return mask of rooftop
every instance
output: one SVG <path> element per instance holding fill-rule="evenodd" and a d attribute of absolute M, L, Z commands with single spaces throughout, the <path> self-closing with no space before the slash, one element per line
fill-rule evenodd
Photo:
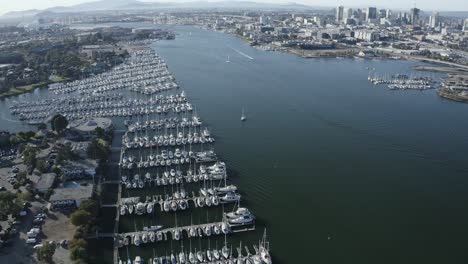
<path fill-rule="evenodd" d="M 82 119 L 74 121 L 69 124 L 69 128 L 74 129 L 81 132 L 90 132 L 94 131 L 97 127 L 101 127 L 105 130 L 109 129 L 112 125 L 112 123 L 111 119 L 105 118 L 92 118 L 90 119 Z"/>
<path fill-rule="evenodd" d="M 59 188 L 55 189 L 53 194 L 50 198 L 49 200 L 52 201 L 73 200 L 84 200 L 92 198 L 94 186 L 91 184 L 85 186 L 81 185 L 74 188 Z"/>
<path fill-rule="evenodd" d="M 52 187 L 56 177 L 56 174 L 54 173 L 44 173 L 46 174 L 42 174 L 39 179 L 36 183 L 35 185 L 36 189 L 41 190 L 46 190 Z"/>

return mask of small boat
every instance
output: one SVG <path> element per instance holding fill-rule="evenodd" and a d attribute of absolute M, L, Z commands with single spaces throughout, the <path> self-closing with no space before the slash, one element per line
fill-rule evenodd
<path fill-rule="evenodd" d="M 154 204 L 153 202 L 149 202 L 147 205 L 147 206 L 146 210 L 148 214 L 151 214 L 153 212 Z"/>
<path fill-rule="evenodd" d="M 192 251 L 191 253 L 190 251 L 189 256 L 188 258 L 190 263 L 196 263 L 197 261 L 194 253 Z"/>
<path fill-rule="evenodd" d="M 163 233 L 162 232 L 158 232 L 157 231 L 156 236 L 157 241 L 162 241 L 163 239 Z"/>
<path fill-rule="evenodd" d="M 224 234 L 228 234 L 230 231 L 230 227 L 229 229 L 228 223 L 227 225 L 224 221 L 221 225 L 221 229 Z"/>
<path fill-rule="evenodd" d="M 181 264 L 185 264 L 186 262 L 186 257 L 184 252 L 180 252 L 179 255 L 179 263 Z"/>
<path fill-rule="evenodd" d="M 228 213 L 225 215 L 229 218 L 236 218 L 240 216 L 250 215 L 251 214 L 249 210 L 247 208 L 243 207 L 239 207 L 235 212 Z"/>
<path fill-rule="evenodd" d="M 244 109 L 242 109 L 241 120 L 242 121 L 246 121 L 247 119 L 246 115 L 245 114 Z"/>
<path fill-rule="evenodd" d="M 142 241 L 143 243 L 147 243 L 148 241 L 148 234 L 147 233 L 143 233 L 142 237 Z"/>
<path fill-rule="evenodd" d="M 262 245 L 259 249 L 260 253 L 260 256 L 263 263 L 267 264 L 271 264 L 272 262 L 270 255 L 267 249 L 263 246 Z"/>
<path fill-rule="evenodd" d="M 239 201 L 241 199 L 241 195 L 239 194 L 237 194 L 233 192 L 229 192 L 227 193 L 219 199 L 221 199 L 221 201 L 226 202 L 232 202 Z"/>
<path fill-rule="evenodd" d="M 217 193 L 224 194 L 230 192 L 235 192 L 237 191 L 237 187 L 234 185 L 230 185 L 223 187 L 215 188 L 215 190 Z"/>
<path fill-rule="evenodd" d="M 202 251 L 198 251 L 196 254 L 197 260 L 200 262 L 204 262 L 204 258 L 203 253 Z"/>
<path fill-rule="evenodd" d="M 139 232 L 138 234 L 137 232 L 134 236 L 133 240 L 133 244 L 136 246 L 139 246 L 141 244 L 141 240 Z"/>
<path fill-rule="evenodd" d="M 135 261 L 133 261 L 133 264 L 143 264 L 143 261 L 140 256 L 136 256 L 135 259 Z"/>
<path fill-rule="evenodd" d="M 134 208 L 135 207 L 131 204 L 128 205 L 128 210 L 129 214 L 133 214 Z"/>
<path fill-rule="evenodd" d="M 180 240 L 181 236 L 180 231 L 179 229 L 175 229 L 173 232 L 173 236 L 174 234 L 173 238 L 176 240 Z"/>
<path fill-rule="evenodd" d="M 155 242 L 156 240 L 156 236 L 155 232 L 150 232 L 149 238 L 151 242 Z"/>
<path fill-rule="evenodd" d="M 229 251 L 227 247 L 228 246 L 223 246 L 222 250 L 221 251 L 222 256 L 226 259 L 228 259 L 230 254 L 229 255 Z"/>
<path fill-rule="evenodd" d="M 204 234 L 207 236 L 211 236 L 211 230 L 212 232 L 211 227 L 212 226 L 208 225 L 206 226 L 205 226 L 204 230 Z"/>
<path fill-rule="evenodd" d="M 122 205 L 120 209 L 120 215 L 122 215 L 122 216 L 126 214 L 127 210 L 127 206 L 126 205 Z"/>
<path fill-rule="evenodd" d="M 236 218 L 230 219 L 228 221 L 230 224 L 235 225 L 243 225 L 252 224 L 255 220 L 255 218 L 251 215 L 244 215 L 246 216 L 241 216 Z"/>

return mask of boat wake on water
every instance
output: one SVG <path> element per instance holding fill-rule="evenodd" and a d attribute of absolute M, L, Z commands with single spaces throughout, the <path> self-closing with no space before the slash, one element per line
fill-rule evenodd
<path fill-rule="evenodd" d="M 228 47 L 230 48 L 239 54 L 251 60 L 255 59 L 254 58 L 236 49 L 232 47 Z"/>

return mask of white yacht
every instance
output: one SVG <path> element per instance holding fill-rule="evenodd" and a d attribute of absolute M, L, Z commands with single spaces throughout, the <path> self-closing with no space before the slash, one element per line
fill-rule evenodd
<path fill-rule="evenodd" d="M 230 218 L 236 218 L 240 216 L 242 216 L 251 215 L 250 211 L 246 208 L 242 207 L 239 207 L 235 212 L 231 212 L 226 214 L 227 217 Z"/>
<path fill-rule="evenodd" d="M 228 220 L 229 223 L 233 225 L 243 225 L 252 224 L 255 220 L 255 218 L 251 215 L 243 215 L 245 216 L 240 216 L 236 218 L 232 218 Z"/>

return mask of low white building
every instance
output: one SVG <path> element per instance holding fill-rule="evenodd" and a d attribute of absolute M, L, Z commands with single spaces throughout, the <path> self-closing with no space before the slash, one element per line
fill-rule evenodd
<path fill-rule="evenodd" d="M 80 185 L 75 187 L 65 188 L 58 188 L 54 189 L 54 193 L 51 196 L 49 200 L 50 204 L 50 208 L 54 210 L 69 209 L 77 208 L 83 201 L 87 200 L 92 199 L 94 191 L 94 185 L 89 184 L 87 185 Z"/>

